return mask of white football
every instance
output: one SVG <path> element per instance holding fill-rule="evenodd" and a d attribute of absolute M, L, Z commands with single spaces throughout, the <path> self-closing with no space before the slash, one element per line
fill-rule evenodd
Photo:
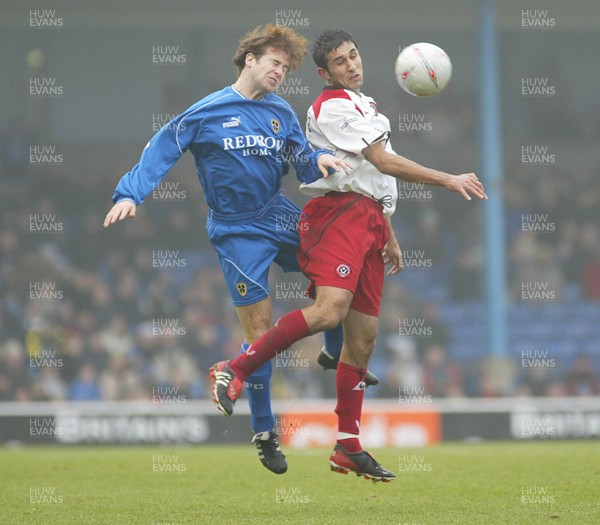
<path fill-rule="evenodd" d="M 434 95 L 442 91 L 449 83 L 452 73 L 452 65 L 450 59 L 444 50 L 432 43 L 415 43 L 403 49 L 400 53 L 395 64 L 395 76 L 400 86 L 409 94 L 420 97 L 426 97 Z"/>

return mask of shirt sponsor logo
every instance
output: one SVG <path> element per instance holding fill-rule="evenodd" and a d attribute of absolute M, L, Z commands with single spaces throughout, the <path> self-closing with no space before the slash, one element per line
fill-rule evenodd
<path fill-rule="evenodd" d="M 358 120 L 358 117 L 352 117 L 344 120 L 340 126 L 340 130 L 342 131 L 346 129 L 350 124 Z"/>
<path fill-rule="evenodd" d="M 279 152 L 284 144 L 283 140 L 268 136 L 258 135 L 241 135 L 239 136 L 222 138 L 224 151 L 235 150 L 241 150 L 242 156 L 273 156 L 272 150 Z"/>

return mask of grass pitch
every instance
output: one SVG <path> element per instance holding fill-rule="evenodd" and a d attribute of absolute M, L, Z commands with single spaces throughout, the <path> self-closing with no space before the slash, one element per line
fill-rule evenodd
<path fill-rule="evenodd" d="M 406 525 L 537 524 L 600 524 L 600 442 L 530 442 L 526 443 L 449 444 L 417 449 L 389 449 L 371 450 L 379 462 L 399 475 L 395 482 L 375 484 L 350 474 L 346 476 L 330 472 L 327 461 L 330 450 L 286 451 L 289 465 L 288 473 L 277 477 L 259 465 L 255 449 L 251 446 L 166 448 L 162 447 L 33 447 L 0 449 L 0 523 L 8 525 L 67 525 L 71 524 L 150 525 L 215 524 L 221 525 L 356 524 L 364 523 Z"/>

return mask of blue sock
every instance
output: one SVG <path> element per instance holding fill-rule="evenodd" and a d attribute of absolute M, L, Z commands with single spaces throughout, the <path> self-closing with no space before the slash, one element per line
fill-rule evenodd
<path fill-rule="evenodd" d="M 342 348 L 343 342 L 343 330 L 341 322 L 336 328 L 328 330 L 323 332 L 324 343 L 327 352 L 331 357 L 339 360 Z"/>
<path fill-rule="evenodd" d="M 246 379 L 245 384 L 246 391 L 248 395 L 251 414 L 251 425 L 255 433 L 274 430 L 275 426 L 275 419 L 272 411 L 271 404 L 270 387 L 272 371 L 272 363 L 270 360 Z M 248 343 L 243 342 L 240 354 L 244 353 L 249 347 Z"/>

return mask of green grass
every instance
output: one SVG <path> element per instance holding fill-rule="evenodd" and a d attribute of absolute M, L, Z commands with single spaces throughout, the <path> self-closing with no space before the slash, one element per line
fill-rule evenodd
<path fill-rule="evenodd" d="M 375 484 L 353 475 L 346 476 L 329 472 L 327 461 L 329 450 L 286 451 L 290 470 L 283 476 L 272 475 L 260 465 L 252 446 L 171 448 L 153 447 L 74 447 L 70 448 L 42 447 L 0 449 L 0 523 L 24 525 L 108 524 L 112 525 L 253 524 L 267 525 L 310 524 L 393 524 L 397 525 L 478 524 L 600 524 L 600 444 L 596 442 L 529 442 L 486 444 L 449 444 L 417 449 L 384 449 L 371 451 L 383 465 L 397 472 L 398 480 L 388 484 Z M 545 491 L 544 498 L 522 493 L 528 491 Z M 160 472 L 174 465 L 180 472 Z M 530 503 L 523 503 L 522 496 L 533 498 Z"/>

